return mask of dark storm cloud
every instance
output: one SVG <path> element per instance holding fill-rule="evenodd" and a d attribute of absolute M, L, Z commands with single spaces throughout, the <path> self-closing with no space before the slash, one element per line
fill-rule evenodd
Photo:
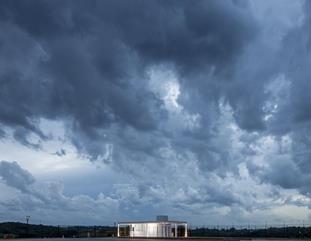
<path fill-rule="evenodd" d="M 303 1 L 303 18 L 300 24 L 289 30 L 282 39 L 278 52 L 274 58 L 278 61 L 278 65 L 274 64 L 275 69 L 275 73 L 280 75 L 280 79 L 273 84 L 273 89 L 276 93 L 277 105 L 274 115 L 270 124 L 270 131 L 277 135 L 281 135 L 303 129 L 307 130 L 311 117 L 311 111 L 309 103 L 311 98 L 308 90 L 310 86 L 309 75 L 310 77 L 310 71 L 308 67 L 310 63 L 310 37 L 311 37 L 309 29 L 311 21 L 310 20 L 311 17 L 310 12 L 311 6 L 309 1 Z"/>
<path fill-rule="evenodd" d="M 73 128 L 83 132 L 92 139 L 103 138 L 98 135 L 98 129 L 108 128 L 111 123 L 116 123 L 144 131 L 156 130 L 160 122 L 166 118 L 165 111 L 162 107 L 163 103 L 149 89 L 146 79 L 145 68 L 151 65 L 165 63 L 173 64 L 181 75 L 189 77 L 187 85 L 196 85 L 194 71 L 204 75 L 213 70 L 213 82 L 203 86 L 202 96 L 206 94 L 205 89 L 210 89 L 211 98 L 216 98 L 221 88 L 216 79 L 219 73 L 230 78 L 235 61 L 245 46 L 254 36 L 255 23 L 246 5 L 238 1 L 211 1 L 207 2 L 201 1 L 192 2 L 188 1 L 135 1 L 131 2 L 109 1 L 96 1 L 89 3 L 85 1 L 66 2 L 54 1 L 32 1 L 19 3 L 2 0 L 0 10 L 3 29 L 8 30 L 1 33 L 1 43 L 2 61 L 7 61 L 1 72 L 1 110 L 0 118 L 2 123 L 20 129 L 14 135 L 16 139 L 28 145 L 26 130 L 37 133 L 42 139 L 43 135 L 38 129 L 35 122 L 37 118 L 60 119 L 73 119 Z"/>
<path fill-rule="evenodd" d="M 175 203 L 180 203 L 180 207 L 199 212 L 197 207 L 212 205 L 232 209 L 240 207 L 250 210 L 270 206 L 264 199 L 274 200 L 281 199 L 283 189 L 297 189 L 301 194 L 310 196 L 311 146 L 311 99 L 310 90 L 311 3 L 306 0 L 303 6 L 304 16 L 297 25 L 281 26 L 269 12 L 267 16 L 254 7 L 264 3 L 233 0 L 183 1 L 118 1 L 16 1 L 0 1 L 0 138 L 11 136 L 25 146 L 40 150 L 45 141 L 51 138 L 40 125 L 43 118 L 64 123 L 66 134 L 79 153 L 91 159 L 103 161 L 123 176 L 131 176 L 129 185 L 112 187 L 118 200 L 100 196 L 96 199 L 85 196 L 66 197 L 61 184 L 53 183 L 38 191 L 34 190 L 36 183 L 30 174 L 15 163 L 0 162 L 0 180 L 30 198 L 21 197 L 13 203 L 30 207 L 35 204 L 41 207 L 61 207 L 72 210 L 95 208 L 102 202 L 109 208 L 124 202 L 124 207 L 152 209 L 154 213 L 158 206 L 174 208 Z M 170 88 L 162 86 L 173 80 L 164 71 L 171 71 L 176 79 L 180 93 L 174 103 L 175 107 L 168 106 L 166 93 L 157 93 Z M 248 184 L 242 182 L 247 172 L 256 181 L 254 190 L 248 190 Z M 67 148 L 50 151 L 60 157 L 67 155 Z M 274 2 L 271 6 L 278 9 L 272 11 L 285 15 L 283 7 Z M 157 78 L 152 79 L 152 71 L 156 72 Z M 289 16 L 285 21 L 292 21 Z"/>
<path fill-rule="evenodd" d="M 77 150 L 94 160 L 101 160 L 107 163 L 115 162 L 115 168 L 124 170 L 145 180 L 149 178 L 149 170 L 156 170 L 162 174 L 157 167 L 164 166 L 173 171 L 177 170 L 182 158 L 196 159 L 203 177 L 213 172 L 223 179 L 230 172 L 238 173 L 238 165 L 249 157 L 258 154 L 253 145 L 256 141 L 241 137 L 240 141 L 246 145 L 242 153 L 236 153 L 235 140 L 228 125 L 234 122 L 246 133 L 256 132 L 256 139 L 269 134 L 280 137 L 291 132 L 294 141 L 292 157 L 285 162 L 271 161 L 269 170 L 249 166 L 250 172 L 262 180 L 287 188 L 307 189 L 310 154 L 306 151 L 311 147 L 308 139 L 310 115 L 309 72 L 310 20 L 308 9 L 310 4 L 306 3 L 306 17 L 302 26 L 286 35 L 279 55 L 263 40 L 261 27 L 255 20 L 247 1 L 46 1 L 28 1 L 20 2 L 7 0 L 0 3 L 0 124 L 13 130 L 13 137 L 22 144 L 37 149 L 41 148 L 41 141 L 49 139 L 39 127 L 41 118 L 66 122 L 66 130 Z M 148 70 L 158 66 L 167 67 L 175 73 L 181 86 L 177 102 L 184 108 L 179 117 L 172 120 L 163 100 L 150 87 Z M 206 196 L 202 202 L 213 202 L 228 205 L 242 202 L 231 193 L 225 194 L 205 185 L 199 188 Z M 271 79 L 283 73 L 291 83 L 290 95 L 266 91 Z M 185 115 L 198 116 L 198 128 L 184 128 Z M 223 114 L 225 104 L 231 108 L 233 120 Z M 293 175 L 287 170 L 293 168 L 302 177 L 291 182 Z M 166 149 L 173 149 L 178 155 L 166 156 Z M 35 143 L 30 135 L 34 134 L 40 139 Z M 61 149 L 56 155 L 62 156 L 67 153 Z M 278 111 L 272 102 L 278 99 Z M 195 198 L 186 202 L 193 203 L 199 202 Z M 146 190 L 143 195 L 152 195 Z M 0 137 L 5 134 L 0 129 Z"/>
<path fill-rule="evenodd" d="M 291 29 L 284 37 L 278 53 L 275 58 L 279 60 L 279 64 L 276 70 L 281 76 L 280 80 L 273 85 L 273 89 L 276 93 L 274 103 L 276 104 L 273 116 L 268 122 L 270 133 L 276 136 L 277 138 L 288 135 L 291 139 L 290 149 L 283 152 L 281 143 L 278 155 L 270 157 L 268 168 L 253 170 L 255 175 L 260 176 L 263 181 L 272 183 L 288 189 L 297 189 L 302 193 L 310 196 L 311 192 L 310 187 L 311 175 L 310 177 L 311 164 L 310 160 L 311 156 L 310 150 L 311 146 L 311 111 L 310 107 L 311 99 L 310 90 L 311 86 L 310 75 L 311 77 L 310 67 L 310 47 L 311 33 L 310 31 L 311 17 L 310 13 L 311 5 L 309 1 L 305 1 L 303 5 L 304 18 L 299 26 Z"/>
<path fill-rule="evenodd" d="M 78 127 L 90 133 L 92 128 L 103 127 L 115 121 L 130 125 L 139 129 L 151 129 L 156 127 L 157 113 L 152 113 L 153 108 L 157 109 L 160 103 L 142 84 L 131 83 L 127 80 L 132 74 L 135 79 L 142 78 L 135 73 L 135 69 L 129 69 L 131 63 L 127 63 L 126 57 L 131 58 L 129 50 L 126 46 L 122 47 L 122 41 L 105 34 L 106 29 L 99 28 L 99 24 L 92 26 L 98 28 L 99 32 L 93 35 L 81 36 L 83 30 L 73 28 L 72 32 L 66 29 L 70 23 L 64 22 L 59 22 L 58 10 L 66 12 L 64 5 L 56 4 L 32 2 L 25 4 L 12 4 L 8 2 L 3 2 L 1 7 L 8 30 L 9 37 L 3 36 L 2 43 L 2 48 L 9 65 L 17 65 L 13 70 L 8 66 L 2 73 L 1 103 L 3 106 L 2 121 L 10 125 L 19 125 L 33 132 L 34 127 L 30 120 L 39 117 L 53 118 L 62 117 L 73 117 Z M 82 6 L 81 9 L 68 9 L 69 21 L 73 21 L 77 14 L 85 10 L 89 6 Z M 19 62 L 14 55 L 19 50 L 24 54 Z M 28 79 L 25 73 L 29 67 L 35 68 Z M 123 72 L 126 80 L 120 80 L 121 85 L 118 78 Z M 29 61 L 34 61 L 33 66 L 29 66 Z M 94 9 L 88 9 L 90 15 Z M 129 60 L 135 62 L 135 56 Z M 71 24 L 79 25 L 78 21 Z M 37 22 L 38 16 L 42 21 Z M 88 42 L 88 38 L 94 41 Z M 114 67 L 119 70 L 113 71 Z M 10 38 L 14 38 L 13 43 Z"/>
<path fill-rule="evenodd" d="M 0 174 L 1 180 L 5 182 L 7 185 L 18 189 L 24 192 L 29 192 L 28 187 L 35 182 L 35 180 L 31 174 L 26 170 L 21 168 L 16 162 L 12 162 L 2 161 L 0 163 Z"/>
<path fill-rule="evenodd" d="M 230 63 L 241 50 L 243 45 L 247 43 L 253 35 L 252 27 L 254 27 L 251 17 L 246 10 L 236 5 L 230 1 L 221 2 L 217 1 L 212 1 L 208 3 L 200 1 L 194 2 L 187 1 L 181 6 L 176 5 L 164 7 L 173 7 L 173 9 L 168 13 L 176 18 L 174 21 L 164 18 L 164 22 L 168 25 L 164 28 L 160 25 L 151 28 L 150 32 L 159 32 L 161 36 L 156 38 L 144 39 L 137 44 L 138 51 L 144 56 L 156 62 L 172 62 L 178 66 L 182 72 L 187 72 L 192 70 L 201 72 L 204 69 L 216 68 L 216 72 L 226 71 L 226 64 Z"/>

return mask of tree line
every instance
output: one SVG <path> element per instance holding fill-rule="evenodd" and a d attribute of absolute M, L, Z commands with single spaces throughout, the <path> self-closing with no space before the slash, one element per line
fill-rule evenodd
<path fill-rule="evenodd" d="M 29 224 L 17 222 L 5 222 L 0 224 L 0 238 L 31 238 L 68 237 L 72 238 L 73 237 L 79 238 L 80 237 L 115 237 L 117 233 L 117 228 L 114 226 L 56 226 L 37 224 Z M 225 228 L 220 226 L 212 227 L 192 228 L 188 230 L 188 235 L 194 237 L 258 237 L 265 238 L 263 237 L 272 238 L 311 238 L 311 227 L 299 226 L 284 226 L 282 227 L 239 227 L 241 228 L 229 227 Z"/>

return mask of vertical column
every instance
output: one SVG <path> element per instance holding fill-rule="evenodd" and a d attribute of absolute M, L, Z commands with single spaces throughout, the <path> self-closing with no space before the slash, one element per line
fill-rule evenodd
<path fill-rule="evenodd" d="M 185 237 L 188 237 L 187 228 L 187 223 L 185 223 Z"/>
<path fill-rule="evenodd" d="M 156 224 L 156 237 L 159 237 L 159 224 Z"/>
<path fill-rule="evenodd" d="M 117 227 L 117 237 L 120 237 L 120 229 L 119 231 L 120 227 L 120 224 L 118 222 Z"/>
<path fill-rule="evenodd" d="M 175 237 L 179 237 L 177 235 L 177 224 L 175 222 Z"/>

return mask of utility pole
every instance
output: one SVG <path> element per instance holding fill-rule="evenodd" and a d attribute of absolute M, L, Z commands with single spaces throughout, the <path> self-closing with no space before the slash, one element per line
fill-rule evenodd
<path fill-rule="evenodd" d="M 27 230 L 26 233 L 27 231 L 26 236 L 28 239 L 29 235 L 29 222 L 30 216 L 26 216 L 26 223 L 27 225 L 26 230 Z"/>
<path fill-rule="evenodd" d="M 302 227 L 303 225 L 302 232 L 302 238 L 304 238 L 305 233 L 305 229 L 304 220 L 302 220 Z"/>
<path fill-rule="evenodd" d="M 42 239 L 43 237 L 43 229 L 41 219 L 40 221 L 40 235 Z"/>

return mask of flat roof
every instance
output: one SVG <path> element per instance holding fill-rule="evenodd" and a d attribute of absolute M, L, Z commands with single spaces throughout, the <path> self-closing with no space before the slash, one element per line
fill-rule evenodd
<path fill-rule="evenodd" d="M 146 223 L 176 223 L 181 224 L 185 224 L 188 222 L 182 221 L 156 221 L 152 220 L 154 221 L 126 221 L 118 222 L 118 224 L 131 224 Z"/>

